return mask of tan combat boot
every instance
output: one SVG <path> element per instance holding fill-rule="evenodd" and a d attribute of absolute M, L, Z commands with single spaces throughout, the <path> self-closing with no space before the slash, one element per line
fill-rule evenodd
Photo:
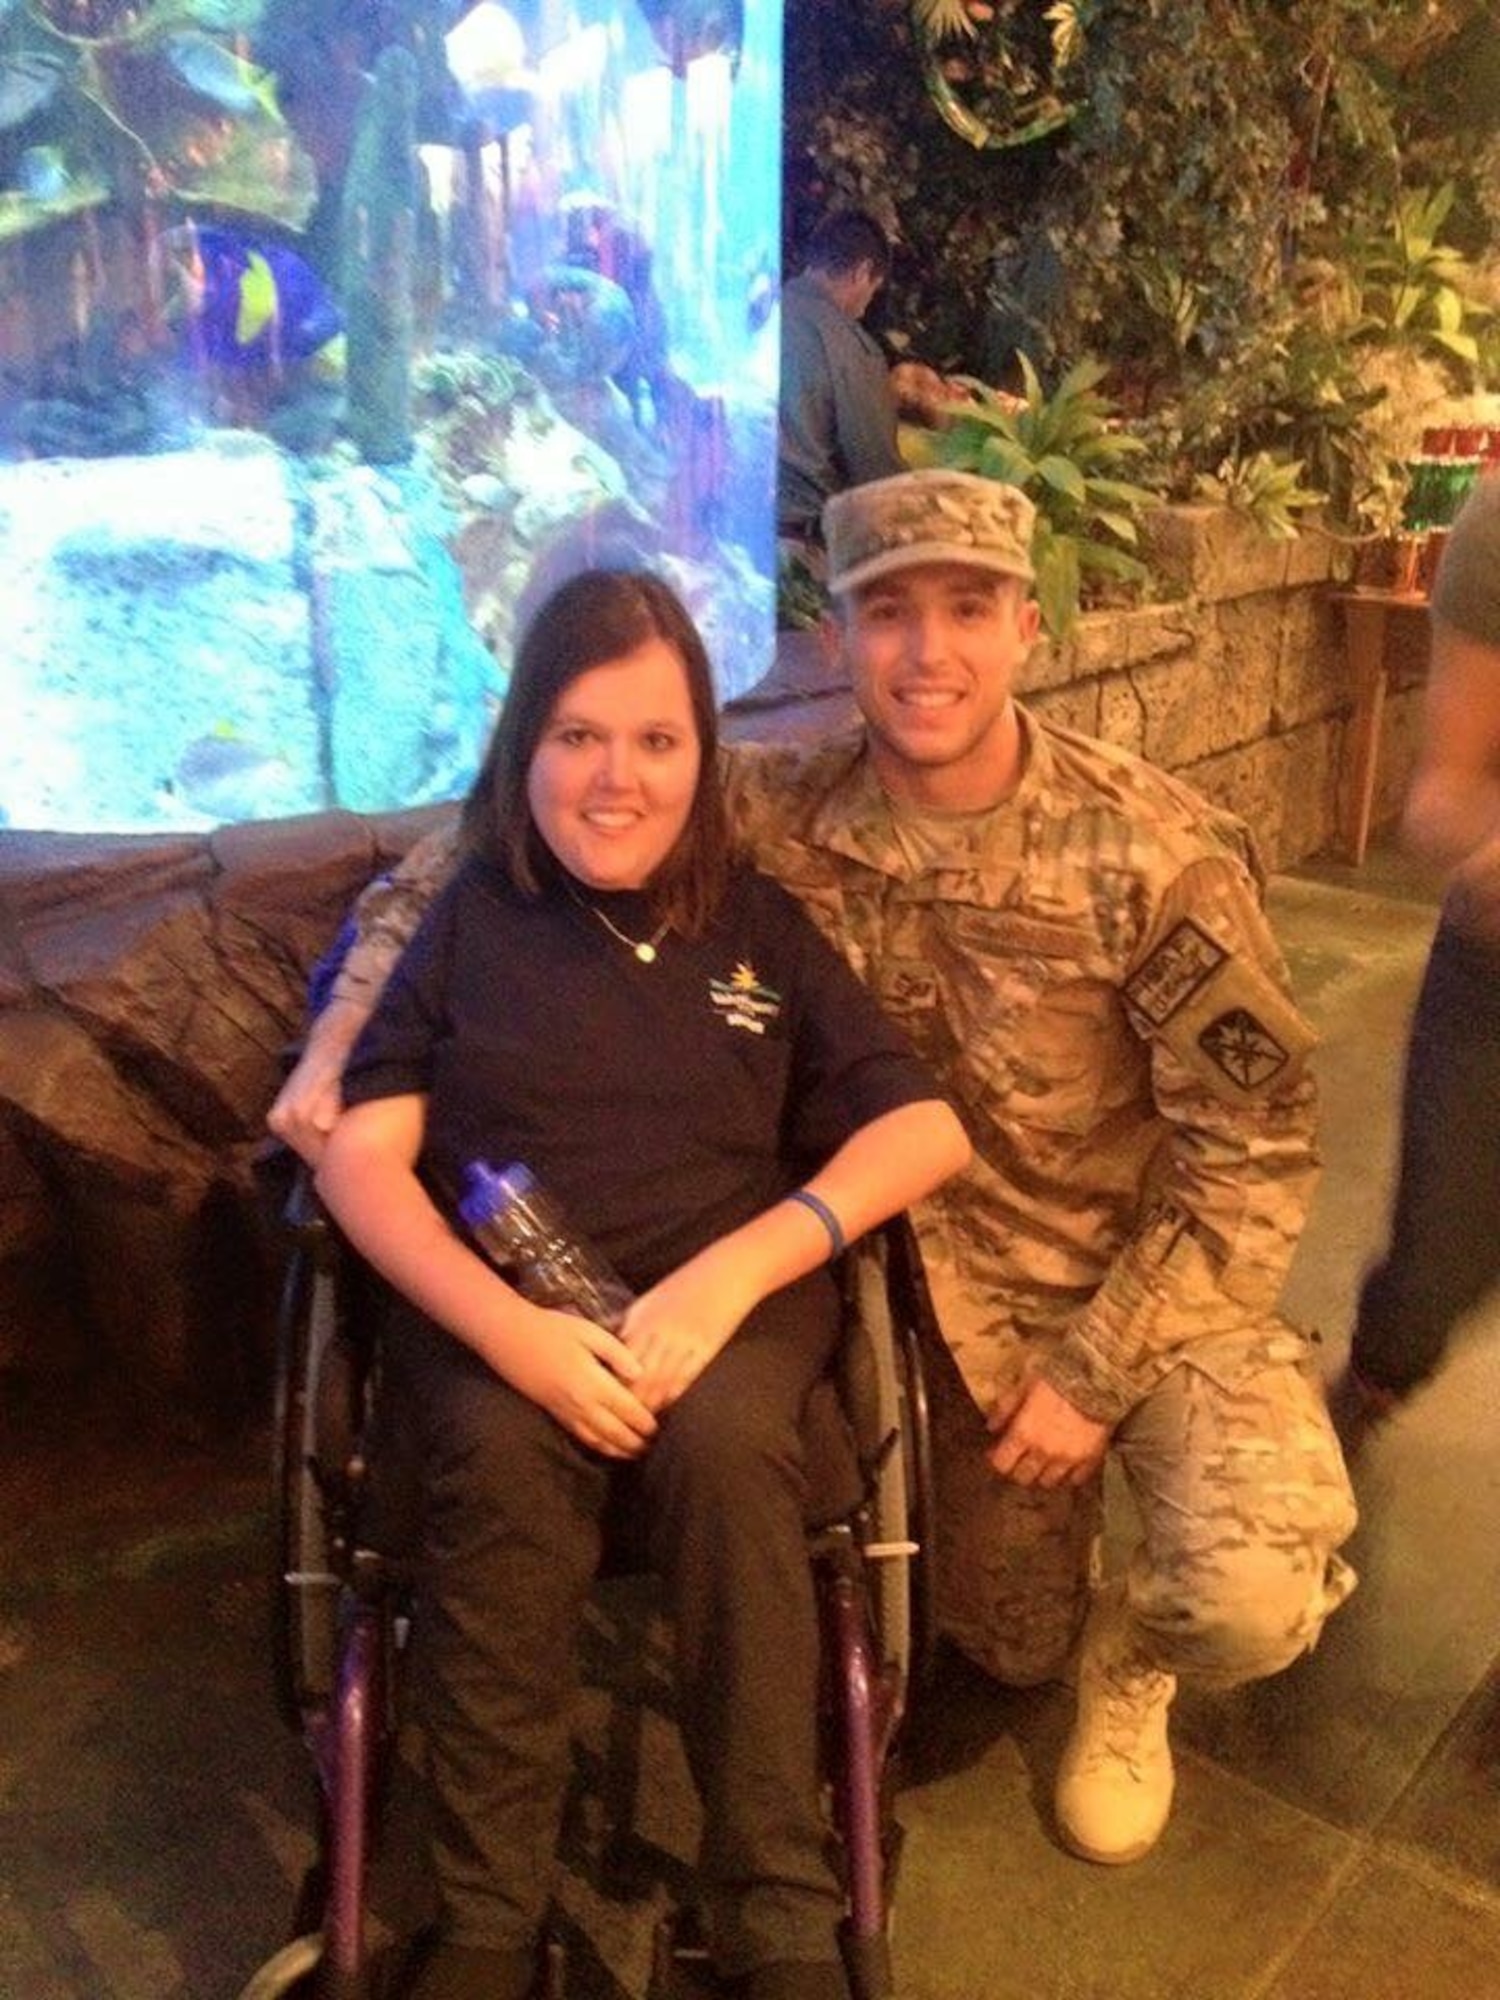
<path fill-rule="evenodd" d="M 1141 1858 L 1156 1843 L 1167 1821 L 1173 1796 L 1174 1770 L 1167 1735 L 1168 1710 L 1176 1689 L 1175 1676 L 1152 1666 L 1141 1657 L 1122 1589 L 1114 1585 L 1098 1595 L 1085 1625 L 1078 1668 L 1077 1717 L 1060 1765 L 1055 1796 L 1057 1823 L 1066 1846 L 1080 1857 L 1103 1864 L 1126 1864 Z"/>

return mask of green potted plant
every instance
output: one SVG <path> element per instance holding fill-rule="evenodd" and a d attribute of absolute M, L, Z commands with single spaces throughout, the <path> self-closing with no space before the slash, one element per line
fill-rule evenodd
<path fill-rule="evenodd" d="M 1101 585 L 1139 586 L 1148 572 L 1136 553 L 1139 515 L 1157 496 L 1124 474 L 1144 453 L 1143 443 L 1120 425 L 1099 387 L 1105 372 L 1101 363 L 1087 358 L 1069 370 L 1049 395 L 1028 356 L 1018 355 L 1024 394 L 1011 397 L 978 382 L 969 384 L 969 399 L 947 406 L 945 427 L 921 433 L 907 452 L 913 461 L 976 473 L 1019 486 L 1038 508 L 1034 553 L 1037 595 L 1046 629 L 1055 638 L 1065 637 L 1085 597 Z"/>

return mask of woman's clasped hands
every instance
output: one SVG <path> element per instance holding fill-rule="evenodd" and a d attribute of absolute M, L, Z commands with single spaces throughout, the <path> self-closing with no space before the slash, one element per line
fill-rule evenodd
<path fill-rule="evenodd" d="M 755 1300 L 736 1307 L 707 1255 L 681 1266 L 635 1301 L 622 1324 L 622 1336 L 640 1372 L 633 1382 L 634 1392 L 649 1409 L 659 1415 L 679 1399 L 725 1347 Z"/>
<path fill-rule="evenodd" d="M 573 1313 L 537 1307 L 535 1335 L 507 1370 L 513 1385 L 546 1411 L 578 1441 L 607 1457 L 626 1460 L 640 1456 L 650 1445 L 658 1425 L 643 1391 L 644 1368 L 623 1337 Z"/>

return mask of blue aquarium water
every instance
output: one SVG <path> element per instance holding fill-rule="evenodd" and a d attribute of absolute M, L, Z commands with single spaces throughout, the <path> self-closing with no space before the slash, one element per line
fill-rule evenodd
<path fill-rule="evenodd" d="M 378 811 L 455 795 L 473 776 L 527 604 L 588 562 L 651 564 L 678 587 L 705 633 L 726 699 L 761 678 L 774 641 L 774 478 L 781 6 L 768 0 L 0 0 L 0 697 L 0 824 L 29 829 L 175 831 L 335 807 Z"/>

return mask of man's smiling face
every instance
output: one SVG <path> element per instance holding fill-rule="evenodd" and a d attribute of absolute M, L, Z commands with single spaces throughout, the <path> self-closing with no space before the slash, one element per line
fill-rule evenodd
<path fill-rule="evenodd" d="M 1015 682 L 1037 636 L 1039 612 L 1020 579 L 956 562 L 933 562 L 906 566 L 851 592 L 826 630 L 830 647 L 849 667 L 856 699 L 867 723 L 876 771 L 888 793 L 899 802 L 949 811 L 977 810 L 996 803 L 1013 789 L 1020 774 L 1020 731 L 1013 704 Z"/>

